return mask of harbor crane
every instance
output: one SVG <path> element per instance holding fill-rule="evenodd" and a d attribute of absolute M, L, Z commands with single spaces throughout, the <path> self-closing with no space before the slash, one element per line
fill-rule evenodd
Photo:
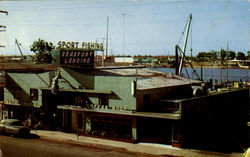
<path fill-rule="evenodd" d="M 184 61 L 184 60 L 186 57 L 185 55 L 187 43 L 190 30 L 190 27 L 192 18 L 192 14 L 190 14 L 188 18 L 188 20 L 186 24 L 184 30 L 187 27 L 185 35 L 184 46 L 183 44 L 183 48 L 182 50 L 178 44 L 177 43 L 175 47 L 176 61 L 177 65 L 176 63 L 176 73 L 177 75 L 181 75 L 182 73 L 182 69 Z M 188 62 L 196 75 L 198 79 L 200 79 L 198 75 L 194 69 L 193 68 L 192 64 L 188 61 Z M 178 52 L 180 52 L 181 56 L 181 58 L 179 66 L 178 65 Z M 184 32 L 183 30 L 182 35 Z M 191 50 L 192 52 L 192 47 Z"/>
<path fill-rule="evenodd" d="M 25 59 L 20 47 L 21 43 L 15 38 L 15 42 L 17 45 L 21 55 L 23 61 L 25 61 Z"/>

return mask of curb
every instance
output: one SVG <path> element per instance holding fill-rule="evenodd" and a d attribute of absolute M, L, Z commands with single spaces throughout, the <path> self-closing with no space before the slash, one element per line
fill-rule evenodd
<path fill-rule="evenodd" d="M 77 135 L 73 133 L 67 133 L 56 131 L 52 131 L 38 130 L 33 133 L 35 133 L 41 137 L 42 139 L 54 141 L 66 142 L 71 144 L 82 145 L 89 147 L 96 147 L 100 148 L 105 147 L 108 149 L 117 149 L 118 151 L 125 152 L 131 152 L 151 155 L 156 156 L 176 156 L 185 156 L 190 157 L 188 156 L 197 157 L 219 157 L 223 156 L 228 157 L 242 157 L 244 153 L 233 153 L 229 154 L 217 152 L 206 151 L 202 150 L 188 149 L 176 148 L 168 145 L 151 143 L 140 143 L 136 144 L 118 141 L 114 141 L 110 140 L 84 136 L 78 136 L 77 138 Z"/>

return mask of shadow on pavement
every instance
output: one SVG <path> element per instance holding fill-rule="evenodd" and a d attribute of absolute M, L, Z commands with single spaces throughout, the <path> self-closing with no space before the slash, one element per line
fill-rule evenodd
<path fill-rule="evenodd" d="M 41 137 L 35 134 L 31 133 L 27 135 L 20 138 L 29 139 L 36 139 Z"/>

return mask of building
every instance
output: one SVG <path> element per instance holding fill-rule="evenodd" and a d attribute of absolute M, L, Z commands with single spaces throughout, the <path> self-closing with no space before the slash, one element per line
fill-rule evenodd
<path fill-rule="evenodd" d="M 13 71 L 9 70 L 6 74 L 6 84 L 3 88 L 4 98 L 2 105 L 2 118 L 18 118 L 25 122 L 32 127 L 40 125 L 39 127 L 47 129 L 58 129 L 88 136 L 92 136 L 134 142 L 142 141 L 169 144 L 178 147 L 188 147 L 195 148 L 199 147 L 207 149 L 220 149 L 233 150 L 230 148 L 238 148 L 246 143 L 247 135 L 247 123 L 249 120 L 249 90 L 243 88 L 211 94 L 207 93 L 206 86 L 203 86 L 201 81 L 193 80 L 181 77 L 173 74 L 160 72 L 149 69 L 132 67 L 127 68 L 119 67 L 95 68 L 94 65 L 93 51 L 82 49 L 56 49 L 53 53 L 53 68 L 40 70 L 34 69 L 28 73 L 20 70 Z"/>
<path fill-rule="evenodd" d="M 115 63 L 133 63 L 134 62 L 134 58 L 132 57 L 115 57 L 114 60 Z"/>

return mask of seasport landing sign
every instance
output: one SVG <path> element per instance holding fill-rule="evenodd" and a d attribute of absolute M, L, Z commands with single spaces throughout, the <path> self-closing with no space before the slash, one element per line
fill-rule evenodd
<path fill-rule="evenodd" d="M 83 51 L 77 50 L 79 51 L 75 50 L 76 51 L 69 50 L 65 50 L 67 51 L 61 51 L 60 56 L 60 60 L 61 64 L 93 64 L 94 62 L 94 51 Z"/>

